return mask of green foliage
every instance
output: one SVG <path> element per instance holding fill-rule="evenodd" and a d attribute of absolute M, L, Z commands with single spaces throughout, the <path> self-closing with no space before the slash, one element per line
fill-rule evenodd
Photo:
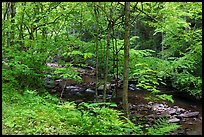
<path fill-rule="evenodd" d="M 120 111 L 109 108 L 109 107 L 114 107 L 117 105 L 110 103 L 97 103 L 89 104 L 84 102 L 80 104 L 78 109 L 76 104 L 72 102 L 68 102 L 57 104 L 53 102 L 54 98 L 48 95 L 43 96 L 39 96 L 36 91 L 32 90 L 26 90 L 22 96 L 11 86 L 6 83 L 3 87 L 3 104 L 2 131 L 3 134 L 32 135 L 40 134 L 43 135 L 55 135 L 59 134 L 70 135 L 77 135 L 75 134 L 84 135 L 109 135 L 113 134 L 116 135 L 130 134 L 142 134 L 141 127 L 134 124 L 126 118 L 121 116 L 122 113 Z M 7 91 L 12 90 L 11 94 Z"/>
<path fill-rule="evenodd" d="M 163 94 L 161 95 L 156 95 L 159 99 L 164 100 L 171 101 L 169 102 L 174 103 L 174 100 L 172 99 L 172 95 Z"/>
<path fill-rule="evenodd" d="M 4 2 L 2 5 L 2 40 L 2 104 L 3 108 L 2 121 L 2 130 L 3 134 L 142 134 L 140 125 L 135 125 L 125 117 L 120 117 L 121 113 L 110 108 L 116 105 L 99 103 L 87 104 L 85 103 L 79 107 L 72 102 L 68 102 L 59 104 L 59 100 L 47 93 L 42 96 L 38 94 L 44 86 L 44 79 L 47 74 L 53 74 L 58 78 L 65 78 L 82 81 L 75 69 L 72 65 L 83 67 L 88 65 L 95 66 L 95 45 L 96 27 L 95 18 L 92 14 L 94 5 L 91 3 L 86 3 L 70 2 L 69 4 L 62 2 L 58 2 L 54 3 L 50 2 L 21 2 L 15 3 Z M 131 3 L 131 28 L 130 45 L 129 79 L 137 81 L 137 85 L 149 91 L 155 95 L 146 99 L 159 100 L 167 100 L 173 102 L 171 95 L 156 95 L 160 91 L 156 88 L 161 85 L 167 85 L 171 84 L 177 90 L 189 93 L 193 95 L 202 95 L 202 2 L 176 2 L 166 3 L 140 2 L 138 3 Z M 99 29 L 99 73 L 103 75 L 105 66 L 105 48 L 107 44 L 107 25 L 109 20 L 116 21 L 113 27 L 114 33 L 111 31 L 111 38 L 117 39 L 117 43 L 111 40 L 109 54 L 109 74 L 116 74 L 113 65 L 118 63 L 119 77 L 123 77 L 123 70 L 124 56 L 123 49 L 124 44 L 123 37 L 124 32 L 123 27 L 123 8 L 124 3 L 108 2 L 96 4 L 98 9 Z M 152 128 L 148 128 L 148 134 L 164 134 L 172 129 L 172 130 L 177 126 L 172 124 L 166 125 L 161 121 Z M 64 68 L 49 69 L 46 65 L 47 62 L 53 62 L 52 58 L 57 55 L 65 59 L 59 63 L 63 64 Z M 109 10 L 114 15 L 110 18 Z M 14 4 L 15 13 L 11 6 Z"/>
<path fill-rule="evenodd" d="M 172 99 L 172 95 L 162 94 L 160 95 L 151 95 L 143 98 L 146 100 L 151 101 L 171 101 L 169 102 L 174 103 L 174 100 Z"/>
<path fill-rule="evenodd" d="M 77 75 L 79 73 L 75 71 L 74 72 L 74 68 L 70 66 L 67 65 L 67 68 L 55 68 L 54 73 L 53 71 L 54 77 L 59 78 L 63 78 L 72 79 L 79 82 L 83 79 L 81 77 Z"/>
<path fill-rule="evenodd" d="M 173 81 L 173 87 L 174 87 L 182 91 L 185 91 L 186 93 L 186 91 L 193 95 L 201 94 L 202 92 L 202 81 L 200 77 L 196 77 L 189 73 L 184 73 L 186 72 L 182 73 L 181 73 L 174 76 Z"/>
<path fill-rule="evenodd" d="M 175 130 L 176 129 L 180 127 L 181 126 L 176 123 L 167 123 L 165 118 L 158 118 L 160 119 L 156 120 L 155 125 L 154 123 L 153 127 L 147 128 L 147 135 L 165 135 L 170 132 Z"/>
<path fill-rule="evenodd" d="M 123 116 L 124 117 L 119 116 L 124 113 L 122 113 L 117 110 L 111 109 L 107 106 L 115 106 L 115 104 L 109 103 L 96 103 L 90 104 L 86 103 L 83 103 L 79 104 L 80 109 L 82 109 L 81 112 L 82 112 L 81 123 L 80 127 L 77 131 L 78 134 L 87 135 L 116 135 L 135 134 L 140 134 L 142 133 L 141 126 L 139 125 L 135 125 L 129 120 Z M 94 117 L 89 117 L 91 115 Z M 88 109 L 88 111 L 85 110 Z M 102 104 L 102 108 L 101 106 Z"/>

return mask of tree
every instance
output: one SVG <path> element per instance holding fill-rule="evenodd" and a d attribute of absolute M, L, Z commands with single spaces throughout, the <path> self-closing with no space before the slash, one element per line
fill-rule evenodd
<path fill-rule="evenodd" d="M 94 13 L 96 20 L 96 39 L 95 37 L 96 41 L 95 39 L 96 45 L 96 85 L 95 92 L 96 98 L 96 102 L 98 102 L 98 75 L 99 77 L 98 72 L 98 41 L 99 29 L 98 25 L 99 25 L 98 17 L 99 13 L 98 15 L 99 10 L 98 12 L 98 7 L 97 6 L 99 5 L 95 4 L 94 5 Z"/>
<path fill-rule="evenodd" d="M 130 42 L 129 38 L 130 34 L 130 23 L 129 25 L 130 19 L 130 2 L 125 2 L 125 27 L 124 44 L 124 71 L 123 80 L 123 84 L 122 99 L 123 107 L 127 116 L 129 115 L 128 112 L 129 114 L 128 110 L 129 112 L 128 103 L 128 69 L 129 65 L 128 67 L 129 61 L 129 50 Z"/>

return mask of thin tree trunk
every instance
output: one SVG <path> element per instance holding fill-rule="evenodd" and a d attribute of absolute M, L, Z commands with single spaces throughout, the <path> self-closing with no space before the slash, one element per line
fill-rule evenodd
<path fill-rule="evenodd" d="M 15 37 L 14 31 L 15 33 L 15 28 L 14 23 L 15 25 L 15 19 L 14 18 L 16 14 L 15 3 L 16 2 L 11 2 L 11 25 L 12 23 L 11 27 L 11 31 L 10 35 L 11 39 L 11 45 L 15 44 L 14 43 Z"/>
<path fill-rule="evenodd" d="M 106 100 L 107 85 L 107 81 L 108 71 L 109 55 L 110 40 L 111 26 L 111 22 L 109 22 L 108 31 L 107 41 L 106 52 L 106 61 L 105 72 L 104 85 L 103 98 L 103 102 L 107 101 Z"/>
<path fill-rule="evenodd" d="M 98 26 L 98 10 L 97 5 L 94 5 L 94 12 L 96 20 L 96 41 L 95 39 L 96 45 L 96 85 L 95 90 L 96 102 L 98 102 L 98 37 L 99 33 Z"/>
<path fill-rule="evenodd" d="M 25 7 L 26 3 L 24 2 L 23 1 L 22 6 L 24 6 L 23 11 L 21 17 L 21 21 L 19 25 L 19 39 L 20 49 L 25 51 L 26 50 L 27 50 L 25 46 L 24 48 L 24 35 L 23 30 L 24 16 Z"/>
<path fill-rule="evenodd" d="M 130 17 L 130 2 L 125 2 L 125 28 L 124 45 L 124 76 L 123 83 L 122 100 L 123 106 L 126 116 L 129 117 L 128 102 L 128 76 L 129 60 L 129 47 L 130 43 L 129 39 L 130 31 L 130 23 L 129 25 Z"/>
<path fill-rule="evenodd" d="M 6 2 L 6 12 L 4 17 L 6 21 L 6 19 L 9 20 L 10 19 L 10 12 L 11 12 L 11 8 L 10 8 L 11 3 L 10 2 Z M 10 32 L 10 27 L 9 30 L 6 32 L 6 36 L 7 36 L 7 46 L 9 47 L 11 45 L 11 41 L 10 41 L 10 34 L 11 32 Z M 6 17 L 8 17 L 6 18 Z"/>
<path fill-rule="evenodd" d="M 112 9 L 111 8 L 113 7 L 110 7 L 110 17 L 108 21 L 109 21 L 108 26 L 108 32 L 107 39 L 106 54 L 106 62 L 105 71 L 104 86 L 103 98 L 103 102 L 107 101 L 106 100 L 107 85 L 108 73 L 109 67 L 108 69 L 109 59 L 109 51 L 110 43 L 110 39 L 112 28 Z M 111 4 L 112 6 L 112 3 Z"/>
<path fill-rule="evenodd" d="M 116 96 L 117 97 L 118 90 L 119 86 L 118 85 L 119 75 L 118 62 L 118 56 L 117 43 L 117 37 L 115 40 L 115 46 L 116 50 L 115 48 L 116 52 L 115 55 L 116 53 L 116 80 L 115 84 L 116 84 L 115 88 Z"/>

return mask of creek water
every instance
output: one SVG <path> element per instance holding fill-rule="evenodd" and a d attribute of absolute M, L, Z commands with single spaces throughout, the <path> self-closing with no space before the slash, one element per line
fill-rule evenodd
<path fill-rule="evenodd" d="M 187 97 L 182 94 L 176 93 L 178 94 L 173 94 L 173 98 L 175 102 L 173 103 L 166 101 L 165 102 L 170 106 L 178 106 L 181 108 L 183 108 L 192 112 L 199 112 L 199 116 L 195 118 L 187 118 L 185 122 L 180 121 L 179 123 L 183 126 L 176 131 L 171 135 L 202 135 L 202 102 L 194 99 L 191 98 L 193 97 Z M 144 97 L 146 97 L 150 95 L 151 94 L 147 91 L 142 90 L 134 91 L 129 90 L 128 93 L 128 100 L 131 105 L 140 106 L 144 104 L 146 104 L 150 101 L 145 100 Z M 82 94 L 78 95 L 79 94 L 66 95 L 66 98 L 71 101 L 76 101 L 74 102 L 79 103 L 83 101 L 88 102 L 94 102 L 94 93 L 84 93 L 86 94 Z M 117 97 L 116 98 L 108 99 L 107 100 L 115 103 L 119 105 L 117 106 L 123 106 L 121 105 L 122 99 L 122 89 L 118 89 Z M 147 113 L 142 112 L 141 111 L 140 116 L 146 116 L 152 113 L 151 111 L 145 112 Z M 102 90 L 99 94 L 100 99 L 102 102 Z M 119 107 L 119 110 L 122 110 L 122 107 Z M 112 95 L 110 94 L 106 95 L 108 96 Z M 138 109 L 137 112 L 134 113 L 138 113 Z"/>
<path fill-rule="evenodd" d="M 173 103 L 166 101 L 164 102 L 170 106 L 178 106 L 181 108 L 183 108 L 188 111 L 195 112 L 199 112 L 199 116 L 195 118 L 186 118 L 186 121 L 182 121 L 178 122 L 183 126 L 176 131 L 171 135 L 202 135 L 202 100 L 197 100 L 192 96 L 190 96 L 185 93 L 181 93 L 175 92 L 171 89 L 166 87 L 164 87 L 160 90 L 168 94 L 169 93 L 174 96 L 173 97 L 174 103 Z M 136 107 L 139 106 L 147 104 L 149 101 L 145 100 L 144 97 L 150 96 L 150 92 L 143 90 L 129 90 L 128 93 L 128 100 L 129 104 L 136 106 Z M 86 102 L 94 102 L 95 97 L 95 93 L 91 92 L 78 92 L 76 91 L 77 94 L 70 94 L 70 92 L 65 90 L 64 95 L 64 100 L 73 101 L 77 103 L 79 103 L 83 101 Z M 93 90 L 95 89 L 93 85 L 91 87 L 90 84 L 95 82 L 95 77 L 93 76 L 86 76 L 84 77 L 83 78 L 83 84 L 74 84 L 74 86 L 85 88 L 87 89 L 88 88 Z M 122 89 L 120 88 L 119 87 L 116 98 L 107 99 L 107 101 L 110 101 L 115 103 L 119 106 L 121 106 L 122 98 Z M 148 115 L 152 112 L 150 111 L 146 111 L 146 113 L 142 112 L 140 115 L 142 118 L 144 115 Z M 102 100 L 102 91 L 99 91 L 99 100 L 103 101 Z M 111 97 L 111 92 L 107 91 L 107 96 Z M 73 83 L 67 83 L 67 85 L 73 85 Z M 116 109 L 118 109 L 122 110 L 123 109 L 119 107 Z M 138 109 L 137 112 L 135 113 L 138 113 Z"/>

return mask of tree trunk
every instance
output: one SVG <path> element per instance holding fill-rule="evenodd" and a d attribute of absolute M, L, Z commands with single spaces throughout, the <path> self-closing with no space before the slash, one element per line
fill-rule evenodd
<path fill-rule="evenodd" d="M 15 3 L 16 2 L 11 2 L 11 25 L 12 23 L 11 27 L 11 31 L 10 35 L 11 39 L 11 43 L 9 44 L 13 45 L 14 43 L 15 36 L 14 31 L 15 33 L 15 28 L 14 23 L 15 25 L 15 19 L 14 18 L 16 14 Z"/>
<path fill-rule="evenodd" d="M 110 39 L 112 28 L 112 9 L 111 8 L 113 7 L 110 7 L 110 16 L 108 22 L 108 32 L 107 39 L 106 54 L 106 62 L 105 71 L 104 86 L 103 98 L 103 102 L 107 101 L 106 100 L 107 85 L 108 73 L 109 67 L 108 69 L 109 59 L 109 51 L 110 43 Z M 111 4 L 112 6 L 112 3 Z"/>
<path fill-rule="evenodd" d="M 19 43 L 21 46 L 22 51 L 24 48 L 24 41 L 23 28 L 24 15 L 25 7 L 26 3 L 24 2 L 23 1 L 22 6 L 24 6 L 23 11 L 21 17 L 21 23 L 19 25 L 19 29 L 20 27 L 19 32 Z"/>
<path fill-rule="evenodd" d="M 99 33 L 98 26 L 98 10 L 97 5 L 94 4 L 94 13 L 96 20 L 96 41 L 95 39 L 96 45 L 96 85 L 95 90 L 96 102 L 98 102 L 98 37 Z"/>
<path fill-rule="evenodd" d="M 107 83 L 108 69 L 109 58 L 109 54 L 110 40 L 111 26 L 111 22 L 109 22 L 108 29 L 107 43 L 106 50 L 106 62 L 105 71 L 104 86 L 103 98 L 103 102 L 107 101 L 106 100 L 106 95 L 107 90 L 106 86 L 107 88 Z"/>
<path fill-rule="evenodd" d="M 123 83 L 122 100 L 124 110 L 127 117 L 129 117 L 128 102 L 128 76 L 129 60 L 129 47 L 130 43 L 129 39 L 130 31 L 130 23 L 129 25 L 130 17 L 130 2 L 125 2 L 125 27 L 124 44 L 124 73 L 123 78 L 124 76 Z"/>

